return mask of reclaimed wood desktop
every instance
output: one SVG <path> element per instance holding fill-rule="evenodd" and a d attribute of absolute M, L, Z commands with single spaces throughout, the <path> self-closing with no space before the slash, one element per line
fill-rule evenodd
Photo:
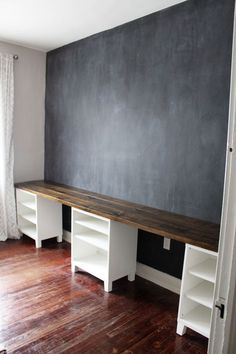
<path fill-rule="evenodd" d="M 48 181 L 33 181 L 16 184 L 16 187 L 68 206 L 73 207 L 102 216 L 121 223 L 127 224 L 136 228 L 171 239 L 217 252 L 220 226 L 217 224 L 165 211 L 135 203 L 130 202 L 77 188 Z"/>

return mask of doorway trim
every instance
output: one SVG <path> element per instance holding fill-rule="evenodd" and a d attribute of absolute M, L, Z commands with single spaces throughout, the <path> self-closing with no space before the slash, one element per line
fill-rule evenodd
<path fill-rule="evenodd" d="M 229 353 L 231 326 L 235 293 L 236 277 L 236 42 L 236 23 L 235 19 L 236 15 L 236 8 L 234 14 L 234 24 L 232 50 L 231 75 L 228 132 L 227 143 L 226 160 L 225 177 L 223 199 L 219 246 L 219 250 L 216 279 L 216 286 L 214 298 L 214 306 L 217 301 L 225 306 L 225 310 L 224 319 L 221 319 L 219 310 L 215 307 L 213 308 L 212 323 L 208 349 L 208 354 L 224 354 Z"/>

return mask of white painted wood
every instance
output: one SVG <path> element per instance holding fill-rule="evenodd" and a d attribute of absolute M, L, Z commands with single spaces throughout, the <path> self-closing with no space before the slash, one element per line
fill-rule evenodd
<path fill-rule="evenodd" d="M 57 237 L 57 242 L 60 243 L 63 241 L 63 235 L 62 234 L 58 236 Z"/>
<path fill-rule="evenodd" d="M 27 191 L 24 191 L 20 189 L 16 189 L 16 198 L 18 203 L 23 205 L 29 203 L 29 205 L 32 205 L 34 210 L 36 210 L 36 198 L 35 194 L 32 193 Z"/>
<path fill-rule="evenodd" d="M 78 242 L 75 242 L 75 237 L 73 236 L 77 234 L 77 229 L 75 221 L 76 219 L 76 212 L 74 208 L 71 208 L 71 269 L 72 273 L 76 272 L 77 268 L 75 264 L 75 262 L 78 256 L 79 252 L 78 246 Z"/>
<path fill-rule="evenodd" d="M 136 264 L 136 274 L 141 277 L 156 284 L 173 292 L 180 295 L 181 280 L 170 275 L 157 270 L 153 268 L 138 262 Z M 71 232 L 67 231 L 68 230 L 63 230 L 63 239 L 71 244 L 72 242 Z M 132 276 L 128 275 L 128 278 Z"/>
<path fill-rule="evenodd" d="M 88 256 L 84 257 L 83 257 L 76 261 L 74 261 L 74 264 L 78 267 L 84 270 L 98 278 L 104 281 L 107 280 L 107 256 L 101 253 L 93 253 Z"/>
<path fill-rule="evenodd" d="M 17 212 L 18 226 L 21 232 L 35 240 L 36 248 L 40 248 L 42 245 L 41 241 L 49 238 L 56 237 L 58 242 L 62 242 L 62 206 L 58 203 L 47 199 L 26 191 L 18 189 L 16 189 L 17 207 Z"/>
<path fill-rule="evenodd" d="M 72 249 L 72 261 L 71 268 L 73 273 L 79 268 L 84 270 L 104 281 L 104 291 L 112 291 L 112 282 L 124 276 L 128 276 L 129 281 L 133 281 L 135 277 L 136 265 L 137 239 L 137 230 L 130 227 L 90 213 L 82 211 L 76 208 L 72 208 L 72 233 L 71 237 Z"/>
<path fill-rule="evenodd" d="M 34 239 L 35 240 L 37 236 L 36 226 L 28 224 L 26 224 L 20 228 L 21 232 L 26 235 Z"/>
<path fill-rule="evenodd" d="M 35 242 L 36 248 L 41 248 L 42 246 L 42 241 L 41 240 L 37 238 L 36 240 L 35 238 Z"/>
<path fill-rule="evenodd" d="M 178 317 L 177 333 L 181 335 L 185 334 L 185 327 L 188 327 L 209 338 L 211 323 L 211 317 L 213 306 L 214 291 L 215 283 L 214 283 L 217 259 L 217 253 L 186 244 L 185 253 L 183 272 L 181 287 Z"/>
<path fill-rule="evenodd" d="M 191 300 L 187 298 L 188 297 L 184 295 L 182 298 L 181 300 L 181 296 L 180 297 L 181 301 L 182 299 L 182 304 L 180 305 L 182 305 L 179 310 L 180 310 L 178 314 L 178 323 L 180 323 L 184 320 L 186 315 L 196 308 L 196 307 L 200 305 L 194 301 Z"/>
<path fill-rule="evenodd" d="M 177 331 L 176 329 L 177 334 L 181 335 L 181 336 L 185 334 L 187 329 L 187 327 L 181 322 L 180 321 L 177 325 Z"/>
<path fill-rule="evenodd" d="M 138 262 L 137 261 L 136 270 L 136 274 L 141 277 L 154 283 L 175 293 L 180 295 L 181 280 L 170 275 L 157 270 L 153 268 Z"/>
<path fill-rule="evenodd" d="M 108 237 L 95 231 L 86 231 L 88 232 L 84 232 L 78 235 L 75 235 L 75 238 L 77 238 L 80 240 L 88 243 L 95 246 L 95 247 L 108 251 Z"/>
<path fill-rule="evenodd" d="M 190 299 L 211 309 L 212 309 L 213 305 L 213 298 L 214 284 L 210 283 L 211 282 L 204 281 L 195 287 L 186 292 L 186 296 Z"/>
<path fill-rule="evenodd" d="M 71 232 L 67 231 L 68 230 L 63 229 L 63 240 L 69 243 L 71 243 Z"/>
<path fill-rule="evenodd" d="M 76 212 L 77 210 L 79 214 L 79 220 L 83 220 L 84 218 L 87 219 L 87 218 L 91 219 L 95 221 L 99 220 L 106 221 L 104 222 L 109 223 L 110 220 L 107 218 L 106 217 L 95 214 L 79 209 L 75 208 Z M 77 220 L 76 218 L 75 220 Z"/>
<path fill-rule="evenodd" d="M 36 201 L 21 202 L 19 201 L 20 204 L 28 208 L 29 209 L 36 210 Z"/>
<path fill-rule="evenodd" d="M 216 259 L 212 258 L 210 258 L 205 261 L 199 264 L 198 264 L 189 270 L 189 273 L 195 276 L 213 283 L 215 283 L 216 277 Z"/>
<path fill-rule="evenodd" d="M 136 274 L 141 277 L 156 284 L 173 292 L 180 295 L 181 280 L 170 275 L 166 273 L 164 273 L 146 265 L 145 265 L 138 262 L 136 264 Z M 72 238 L 71 236 L 71 232 L 67 231 L 68 230 L 63 230 L 63 239 L 68 242 L 71 243 Z"/>
<path fill-rule="evenodd" d="M 25 214 L 26 213 L 22 214 L 19 214 L 20 216 L 26 220 L 27 220 L 36 225 L 37 221 L 36 213 L 29 213 Z"/>
<path fill-rule="evenodd" d="M 37 221 L 37 214 L 36 210 L 30 209 L 21 203 L 18 202 L 17 205 L 17 209 L 18 221 L 19 227 L 26 224 L 32 223 L 36 225 Z"/>
<path fill-rule="evenodd" d="M 236 216 L 236 185 L 235 181 L 236 171 L 236 40 L 236 8 L 235 6 L 234 20 L 233 41 L 233 45 L 231 69 L 231 85 L 229 109 L 228 132 L 226 156 L 225 181 L 224 188 L 219 247 L 219 253 L 216 277 L 216 287 L 214 299 L 214 303 L 218 302 L 225 305 L 224 319 L 220 319 L 220 314 L 218 309 L 214 308 L 213 312 L 212 325 L 208 351 L 209 354 L 231 354 L 235 353 L 236 341 L 234 322 L 236 295 Z"/>
<path fill-rule="evenodd" d="M 128 275 L 128 280 L 131 282 L 135 281 L 135 274 L 137 273 L 133 272 L 129 274 Z"/>
<path fill-rule="evenodd" d="M 132 278 L 134 281 L 134 275 L 136 272 L 137 243 L 137 229 L 131 227 L 127 225 L 118 222 L 112 221 L 110 223 L 110 239 L 108 259 L 109 266 L 109 277 L 112 281 L 120 278 L 130 274 L 130 279 Z"/>
<path fill-rule="evenodd" d="M 107 280 L 105 280 L 104 283 L 104 290 L 107 292 L 111 292 L 112 290 L 112 284 L 111 280 L 110 282 Z"/>
<path fill-rule="evenodd" d="M 98 220 L 90 218 L 85 218 L 87 219 L 77 220 L 74 222 L 80 225 L 90 229 L 104 234 L 107 235 L 109 230 L 108 229 L 108 223 L 107 223 L 103 221 L 98 219 Z"/>
<path fill-rule="evenodd" d="M 188 327 L 197 332 L 208 338 L 209 338 L 210 330 L 211 314 L 211 310 L 203 306 L 200 305 L 196 307 L 186 315 L 182 323 L 182 325 Z"/>
<path fill-rule="evenodd" d="M 38 238 L 41 240 L 47 239 L 60 236 L 61 238 L 62 236 L 62 206 L 61 204 L 54 201 L 48 200 L 48 199 L 37 196 L 37 218 Z"/>

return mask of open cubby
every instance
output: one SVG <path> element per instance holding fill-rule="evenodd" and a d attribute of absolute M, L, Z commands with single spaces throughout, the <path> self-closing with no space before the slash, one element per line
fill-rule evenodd
<path fill-rule="evenodd" d="M 185 333 L 187 328 L 190 328 L 194 330 L 208 338 L 210 334 L 212 311 L 213 306 L 217 258 L 217 253 L 212 251 L 186 244 L 185 256 L 182 281 L 181 286 L 180 299 L 178 317 L 177 333 L 181 335 Z"/>
<path fill-rule="evenodd" d="M 132 281 L 135 277 L 136 265 L 137 237 L 137 229 L 131 227 L 76 208 L 72 208 L 72 272 L 81 269 L 91 274 L 104 281 L 104 290 L 108 292 L 112 290 L 112 282 L 117 279 L 126 276 Z"/>
<path fill-rule="evenodd" d="M 61 204 L 41 197 L 39 195 L 17 188 L 16 191 L 17 208 L 17 212 L 18 226 L 20 231 L 24 234 L 35 240 L 36 249 L 42 247 L 42 240 L 57 237 L 58 242 L 62 242 L 62 215 Z"/>

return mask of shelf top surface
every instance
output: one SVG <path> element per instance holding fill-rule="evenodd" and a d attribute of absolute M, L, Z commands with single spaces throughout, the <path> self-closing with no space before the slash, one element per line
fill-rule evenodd
<path fill-rule="evenodd" d="M 216 272 L 216 260 L 212 259 L 208 259 L 201 263 L 196 265 L 189 269 L 190 274 L 191 274 L 205 280 L 209 281 L 213 283 L 215 282 Z"/>
<path fill-rule="evenodd" d="M 112 220 L 127 224 L 136 228 L 181 242 L 190 244 L 214 251 L 218 251 L 218 243 L 220 226 L 217 224 L 177 214 L 135 203 L 130 202 L 77 188 L 52 182 L 44 181 L 30 181 L 32 182 L 17 183 L 15 187 L 61 203 L 68 206 L 73 207 L 105 217 Z"/>

